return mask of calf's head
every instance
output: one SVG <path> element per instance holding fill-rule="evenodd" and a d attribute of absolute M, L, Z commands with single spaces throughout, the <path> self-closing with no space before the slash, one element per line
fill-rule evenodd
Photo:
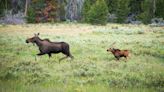
<path fill-rule="evenodd" d="M 34 43 L 39 39 L 38 35 L 39 37 L 39 32 L 38 34 L 34 34 L 34 37 L 26 39 L 26 43 Z"/>
<path fill-rule="evenodd" d="M 112 52 L 113 50 L 113 48 L 109 48 L 108 47 L 107 52 Z"/>

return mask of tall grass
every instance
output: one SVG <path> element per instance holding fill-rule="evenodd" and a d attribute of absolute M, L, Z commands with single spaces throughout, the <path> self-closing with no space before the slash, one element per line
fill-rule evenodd
<path fill-rule="evenodd" d="M 116 92 L 123 90 L 120 92 L 139 92 L 137 91 L 149 92 L 157 90 L 163 90 L 164 82 L 164 43 L 164 29 L 161 27 L 157 27 L 155 28 L 143 25 L 138 26 L 132 25 L 125 25 L 109 24 L 106 26 L 93 26 L 85 24 L 42 24 L 34 25 L 28 24 L 30 25 L 18 25 L 14 26 L 10 25 L 5 26 L 1 25 L 0 28 L 0 91 L 4 92 L 8 92 L 12 91 L 19 92 L 30 92 L 28 91 L 37 92 L 43 91 L 54 92 L 54 91 L 61 92 L 66 92 L 64 91 L 73 92 L 103 92 L 107 91 Z M 60 64 L 58 60 L 64 55 L 60 54 L 53 55 L 53 57 L 49 59 L 47 55 L 39 57 L 35 57 L 38 52 L 38 48 L 30 44 L 25 44 L 25 39 L 28 37 L 32 37 L 34 33 L 38 32 L 42 33 L 41 34 L 41 38 L 48 38 L 53 41 L 67 41 L 70 45 L 71 52 L 75 58 L 74 60 L 69 59 L 63 60 Z M 123 57 L 118 63 L 111 53 L 107 53 L 106 50 L 113 42 L 117 42 L 114 47 L 122 49 L 129 49 L 131 56 L 126 64 Z"/>

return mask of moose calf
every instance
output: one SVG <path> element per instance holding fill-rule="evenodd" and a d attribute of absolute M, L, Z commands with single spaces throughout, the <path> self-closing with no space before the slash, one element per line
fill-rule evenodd
<path fill-rule="evenodd" d="M 112 53 L 118 61 L 121 57 L 125 57 L 127 60 L 128 54 L 129 56 L 129 51 L 127 50 L 122 50 L 113 48 L 109 48 L 108 50 L 107 48 L 107 52 L 112 52 Z"/>

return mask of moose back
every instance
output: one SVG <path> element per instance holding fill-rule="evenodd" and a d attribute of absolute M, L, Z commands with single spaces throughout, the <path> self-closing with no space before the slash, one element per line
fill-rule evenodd
<path fill-rule="evenodd" d="M 43 40 L 39 38 L 39 33 L 37 34 L 35 34 L 34 37 L 30 38 L 29 37 L 26 41 L 26 43 L 35 43 L 39 48 L 40 53 L 37 54 L 38 56 L 46 54 L 48 54 L 49 57 L 51 57 L 51 54 L 54 53 L 62 53 L 67 56 L 62 58 L 58 61 L 60 61 L 68 57 L 73 58 L 73 57 L 70 52 L 69 44 L 65 42 L 52 42 L 48 39 L 45 39 Z"/>

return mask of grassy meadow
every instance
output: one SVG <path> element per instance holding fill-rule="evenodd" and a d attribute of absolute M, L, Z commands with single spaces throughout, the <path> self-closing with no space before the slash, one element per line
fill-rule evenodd
<path fill-rule="evenodd" d="M 0 25 L 0 92 L 163 92 L 164 90 L 164 27 L 151 27 L 147 25 L 139 25 L 117 24 L 109 24 L 105 26 L 97 26 L 85 24 L 63 23 L 58 23 L 56 24 L 36 24 L 14 25 Z M 74 57 L 74 60 L 68 59 L 62 60 L 60 64 L 58 60 L 64 56 L 63 54 L 53 54 L 52 58 L 49 59 L 48 54 L 40 57 L 36 57 L 36 54 L 39 52 L 38 47 L 31 44 L 26 44 L 25 41 L 28 38 L 34 36 L 34 33 L 40 32 L 40 38 L 48 38 L 52 41 L 64 41 L 70 44 L 70 48 L 71 52 Z M 121 49 L 126 49 L 130 50 L 130 58 L 124 63 L 125 59 L 123 58 L 118 62 L 111 53 L 109 53 L 106 51 L 114 41 L 117 43 L 113 47 Z"/>

